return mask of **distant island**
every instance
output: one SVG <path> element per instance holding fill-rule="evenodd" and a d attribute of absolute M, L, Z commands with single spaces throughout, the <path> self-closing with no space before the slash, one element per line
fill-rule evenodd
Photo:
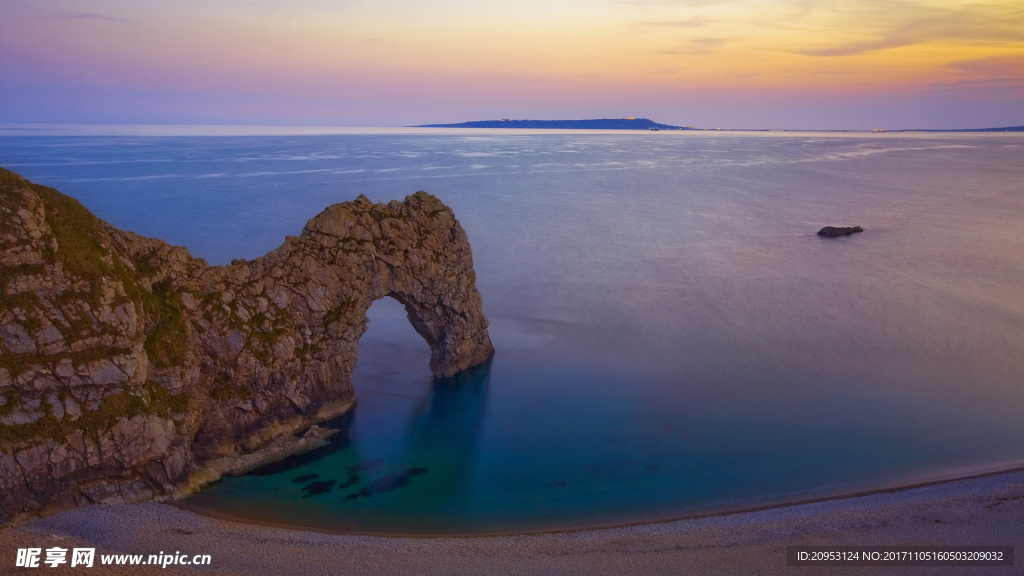
<path fill-rule="evenodd" d="M 988 128 L 960 129 L 949 129 L 945 130 L 935 129 L 913 130 L 905 130 L 908 131 L 937 132 L 1024 132 L 1024 126 L 1012 126 L 1008 127 Z"/>
<path fill-rule="evenodd" d="M 452 124 L 433 124 L 414 126 L 410 127 L 447 128 L 509 128 L 532 129 L 583 129 L 606 130 L 693 130 L 693 127 L 683 127 L 657 123 L 645 118 L 619 118 L 615 119 L 559 120 L 513 120 L 507 119 L 495 120 L 475 121 Z"/>
<path fill-rule="evenodd" d="M 676 126 L 658 123 L 646 118 L 616 118 L 610 119 L 563 120 L 517 120 L 507 119 L 476 121 L 448 124 L 432 124 L 407 126 L 411 128 L 496 128 L 519 129 L 622 130 L 653 130 L 736 131 L 749 131 L 766 132 L 770 131 L 789 132 L 959 132 L 1024 132 L 1024 126 L 1017 126 L 990 128 L 947 129 L 825 129 L 821 130 L 807 129 L 773 129 L 697 128 L 690 126 Z"/>

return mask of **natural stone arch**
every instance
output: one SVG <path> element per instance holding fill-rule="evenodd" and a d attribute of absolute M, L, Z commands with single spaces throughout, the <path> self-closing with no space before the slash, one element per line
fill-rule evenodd
<path fill-rule="evenodd" d="M 0 524 L 23 512 L 98 502 L 128 502 L 190 490 L 227 472 L 235 473 L 291 450 L 316 447 L 326 433 L 313 425 L 352 409 L 354 397 L 351 380 L 369 305 L 388 295 L 402 302 L 413 325 L 432 350 L 431 371 L 443 378 L 487 361 L 493 353 L 466 235 L 449 208 L 424 191 L 384 205 L 363 198 L 329 207 L 307 223 L 302 233 L 261 258 L 212 267 L 185 249 L 117 229 L 100 220 L 73 199 L 0 169 L 0 451 Z"/>
<path fill-rule="evenodd" d="M 307 224 L 299 240 L 306 244 L 312 243 L 321 250 L 318 260 L 341 280 L 337 283 L 311 272 L 308 277 L 335 297 L 335 310 L 354 300 L 358 303 L 355 316 L 361 321 L 373 301 L 389 296 L 404 305 L 410 322 L 432 350 L 430 369 L 438 377 L 447 377 L 484 361 L 493 351 L 487 332 L 488 323 L 482 312 L 482 299 L 476 287 L 470 246 L 463 230 L 449 208 L 429 194 L 419 192 L 406 198 L 405 203 L 371 204 L 363 195 L 353 202 L 331 206 Z M 287 261 L 295 260 L 297 250 L 287 250 Z M 322 246 L 332 246 L 336 249 L 324 251 Z"/>
<path fill-rule="evenodd" d="M 405 306 L 409 321 L 432 350 L 430 369 L 436 377 L 448 377 L 486 360 L 493 350 L 487 331 L 488 323 L 482 312 L 482 299 L 476 287 L 471 250 L 465 233 L 449 208 L 429 194 L 418 192 L 401 203 L 373 204 L 363 195 L 353 202 L 333 205 L 308 222 L 299 241 L 320 251 L 318 261 L 338 278 L 325 278 L 314 269 L 306 276 L 313 289 L 327 290 L 334 298 L 335 306 L 324 315 L 325 322 L 344 319 L 358 320 L 365 331 L 365 312 L 373 301 L 390 296 Z M 285 266 L 299 260 L 301 266 L 310 263 L 302 259 L 304 250 L 286 250 Z M 330 316 L 355 300 L 355 317 Z M 317 313 L 310 307 L 311 316 Z"/>
<path fill-rule="evenodd" d="M 472 264 L 472 253 L 465 233 L 449 208 L 429 194 L 419 192 L 401 201 L 373 205 L 364 195 L 351 202 L 333 205 L 308 222 L 299 238 L 289 237 L 281 247 L 258 259 L 209 269 L 197 279 L 203 302 L 215 301 L 212 307 L 199 310 L 201 334 L 211 361 L 202 371 L 202 380 L 212 381 L 210 390 L 219 390 L 217 370 L 228 370 L 230 385 L 239 390 L 236 394 L 212 393 L 213 398 L 257 396 L 277 406 L 278 421 L 293 407 L 306 416 L 319 411 L 325 406 L 352 402 L 351 376 L 358 356 L 358 341 L 366 329 L 366 312 L 374 300 L 389 296 L 403 304 L 411 324 L 431 348 L 430 369 L 436 377 L 448 377 L 487 360 L 493 351 Z M 231 402 L 212 402 L 197 439 L 204 445 L 220 444 L 217 438 L 246 436 L 261 429 L 273 428 L 271 423 L 237 418 Z M 242 327 L 232 325 L 233 316 L 260 317 L 260 326 Z M 224 305 L 225 293 L 234 301 L 243 293 L 240 303 Z M 289 350 L 300 350 L 296 357 Z"/>

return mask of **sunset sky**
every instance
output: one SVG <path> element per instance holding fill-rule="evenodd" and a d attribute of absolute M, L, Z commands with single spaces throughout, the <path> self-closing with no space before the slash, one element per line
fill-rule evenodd
<path fill-rule="evenodd" d="M 742 128 L 957 128 L 1024 125 L 1024 1 L 792 0 L 531 0 L 476 2 L 465 0 L 185 0 L 0 0 L 0 122 L 277 124 L 384 126 L 505 118 L 563 119 L 635 116 L 672 124 Z"/>

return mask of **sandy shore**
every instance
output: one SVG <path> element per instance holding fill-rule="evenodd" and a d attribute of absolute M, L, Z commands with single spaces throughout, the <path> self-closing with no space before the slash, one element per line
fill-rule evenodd
<path fill-rule="evenodd" d="M 1024 569 L 1024 470 L 891 492 L 745 513 L 610 529 L 521 536 L 422 539 L 332 535 L 221 521 L 159 503 L 118 506 L 93 506 L 70 510 L 15 528 L 0 529 L 0 573 L 13 573 L 17 547 L 96 547 L 100 553 L 156 554 L 162 551 L 212 555 L 212 565 L 200 569 L 139 567 L 118 570 L 109 567 L 38 569 L 44 574 L 132 574 L 307 575 L 335 574 L 482 575 L 553 574 L 563 575 L 802 574 L 1023 574 Z M 1015 567 L 851 567 L 819 568 L 787 567 L 785 550 L 788 545 L 1015 545 L 1018 558 Z"/>

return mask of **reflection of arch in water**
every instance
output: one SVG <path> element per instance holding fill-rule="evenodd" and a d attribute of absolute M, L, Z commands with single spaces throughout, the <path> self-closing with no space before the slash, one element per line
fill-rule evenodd
<path fill-rule="evenodd" d="M 434 481 L 442 480 L 450 490 L 459 490 L 467 484 L 471 475 L 477 438 L 484 419 L 491 365 L 491 358 L 484 363 L 463 371 L 452 377 L 434 380 L 428 409 L 416 417 L 411 427 L 408 461 L 412 467 L 427 467 Z"/>

